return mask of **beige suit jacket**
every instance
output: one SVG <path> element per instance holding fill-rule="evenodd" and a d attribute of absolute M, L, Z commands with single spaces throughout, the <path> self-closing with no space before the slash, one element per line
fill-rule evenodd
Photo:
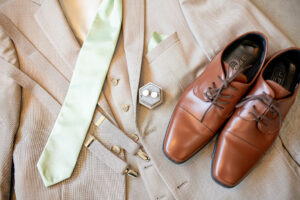
<path fill-rule="evenodd" d="M 50 134 L 61 105 L 64 99 L 80 47 L 79 40 L 75 36 L 57 0 L 10 0 L 2 3 L 0 11 L 10 19 L 0 18 L 1 45 L 0 90 L 0 199 L 137 199 L 287 199 L 300 199 L 300 190 L 299 123 L 300 107 L 298 98 L 288 116 L 274 145 L 264 158 L 242 183 L 232 189 L 227 189 L 220 186 L 211 179 L 210 171 L 211 159 L 214 141 L 210 142 L 206 147 L 186 163 L 177 165 L 169 161 L 162 153 L 162 141 L 173 109 L 182 92 L 190 82 L 201 73 L 210 59 L 231 40 L 246 31 L 257 30 L 265 33 L 269 39 L 269 55 L 280 49 L 293 45 L 260 11 L 249 2 L 244 0 L 219 0 L 201 1 L 185 0 L 175 1 L 167 0 L 163 1 L 157 0 L 146 1 L 136 0 L 125 0 L 122 30 L 102 94 L 95 112 L 94 123 L 102 113 L 109 120 L 98 127 L 92 123 L 88 134 L 92 134 L 107 150 L 99 150 L 101 157 L 95 150 L 83 146 L 81 153 L 71 178 L 48 188 L 44 186 L 37 170 L 36 164 Z M 153 82 L 164 90 L 164 103 L 151 111 L 138 103 L 138 89 L 149 82 Z M 128 177 L 117 170 L 118 161 L 116 157 L 120 158 L 141 174 L 138 178 Z M 148 53 L 147 45 L 151 35 L 155 31 L 169 36 Z M 134 154 L 140 144 L 149 155 L 152 161 L 146 163 Z M 109 150 L 116 143 L 124 149 L 118 156 Z M 30 89 L 29 82 L 38 85 L 43 92 Z M 139 139 L 136 143 L 128 137 L 135 133 Z M 24 81 L 26 76 L 33 82 Z M 121 109 L 128 104 L 129 110 Z M 118 80 L 118 84 L 113 84 L 113 80 Z"/>

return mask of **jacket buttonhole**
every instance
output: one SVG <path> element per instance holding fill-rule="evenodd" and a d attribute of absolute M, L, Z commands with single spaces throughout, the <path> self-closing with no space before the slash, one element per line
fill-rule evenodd
<path fill-rule="evenodd" d="M 178 189 L 179 189 L 184 185 L 188 183 L 188 181 L 185 181 L 183 182 L 176 187 Z"/>
<path fill-rule="evenodd" d="M 149 169 L 147 168 L 152 167 L 152 164 L 144 166 L 144 169 Z"/>
<path fill-rule="evenodd" d="M 155 200 L 160 200 L 165 199 L 166 196 L 164 195 L 162 196 L 156 197 Z"/>

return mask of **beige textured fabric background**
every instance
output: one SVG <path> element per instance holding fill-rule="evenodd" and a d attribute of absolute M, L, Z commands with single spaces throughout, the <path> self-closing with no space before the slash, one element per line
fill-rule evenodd
<path fill-rule="evenodd" d="M 135 125 L 132 121 L 136 105 L 139 118 L 140 139 L 151 158 L 150 164 L 132 156 L 128 156 L 127 160 L 133 167 L 138 168 L 141 176 L 136 179 L 124 177 L 115 173 L 87 149 L 83 148 L 75 170 L 71 178 L 49 189 L 44 188 L 35 166 L 52 127 L 55 119 L 39 101 L 27 91 L 19 93 L 19 87 L 9 80 L 5 79 L 0 83 L 6 86 L 0 98 L 5 95 L 12 99 L 16 96 L 15 100 L 24 99 L 21 104 L 22 112 L 20 116 L 11 114 L 17 112 L 18 107 L 4 104 L 0 105 L 7 109 L 0 109 L 0 113 L 14 124 L 20 117 L 20 127 L 17 133 L 15 149 L 12 150 L 12 143 L 0 143 L 0 147 L 8 150 L 5 154 L 9 157 L 14 153 L 15 174 L 15 184 L 14 189 L 17 199 L 130 199 L 134 200 L 147 199 L 147 191 L 149 199 L 251 199 L 300 199 L 299 162 L 299 127 L 294 119 L 300 119 L 300 106 L 294 106 L 287 121 L 292 123 L 285 123 L 281 140 L 278 139 L 270 152 L 250 176 L 239 186 L 229 190 L 221 187 L 214 183 L 210 176 L 211 153 L 214 143 L 212 142 L 189 162 L 179 167 L 171 163 L 162 155 L 161 142 L 171 111 L 183 89 L 194 76 L 200 74 L 208 60 L 197 45 L 186 23 L 187 17 L 192 16 L 188 21 L 195 28 L 202 27 L 192 33 L 205 45 L 205 50 L 211 50 L 211 56 L 238 34 L 256 27 L 268 33 L 272 52 L 287 46 L 287 41 L 251 5 L 244 9 L 239 4 L 248 3 L 242 0 L 179 0 L 184 4 L 178 6 L 175 1 L 146 0 L 145 37 L 147 45 L 151 32 L 156 31 L 166 34 L 177 33 L 172 35 L 175 40 L 164 41 L 164 45 L 173 45 L 168 51 L 164 51 L 162 43 L 157 47 L 155 52 L 146 55 L 141 74 L 131 71 L 127 74 L 126 60 L 133 62 L 139 52 L 133 52 L 138 48 L 133 39 L 144 33 L 138 23 L 143 17 L 141 0 L 127 0 L 125 6 L 125 25 L 114 60 L 107 79 L 120 78 L 119 84 L 116 88 L 107 80 L 105 94 L 112 108 L 117 122 L 126 133 L 135 133 Z M 55 67 L 63 73 L 66 79 L 70 79 L 72 67 L 75 62 L 79 46 L 65 22 L 64 17 L 57 6 L 57 0 L 29 0 L 5 0 L 8 4 L 2 11 L 9 16 L 18 27 L 53 65 L 50 71 L 53 72 Z M 294 43 L 299 44 L 297 37 L 299 31 L 297 7 L 299 0 L 295 1 L 264 0 L 255 2 L 271 21 Z M 52 77 L 43 69 L 48 66 L 40 62 L 37 51 L 30 57 L 24 55 L 23 48 L 18 44 L 16 48 L 19 52 L 21 69 L 32 76 L 61 100 L 64 96 L 67 84 L 53 80 L 66 80 L 60 73 Z M 138 82 L 139 74 L 141 79 L 140 86 L 150 81 L 154 82 L 163 87 L 167 95 L 163 104 L 152 112 L 138 105 L 130 104 L 130 110 L 126 113 L 121 111 L 120 106 L 132 102 L 132 94 L 136 95 L 135 89 L 139 87 Z M 10 166 L 0 159 L 0 163 L 4 163 L 4 179 L 0 181 L 5 187 L 3 191 L 6 199 L 9 188 L 7 181 L 10 177 Z M 102 131 L 93 131 L 96 137 L 106 144 L 114 138 L 104 135 Z M 204 34 L 206 27 L 217 35 L 215 40 L 209 41 L 210 34 Z M 10 134 L 17 128 L 6 123 L 5 133 Z M 286 16 L 284 20 L 276 21 L 276 16 Z M 217 27 L 210 25 L 215 22 L 219 23 Z M 181 15 L 180 6 L 186 15 Z M 66 87 L 53 87 L 56 85 L 63 85 Z M 288 148 L 289 152 L 284 149 L 283 144 Z M 283 28 L 288 25 L 294 28 Z M 169 74 L 170 68 L 174 74 Z M 252 23 L 246 24 L 247 19 Z M 285 6 L 278 5 L 283 2 Z M 151 63 L 147 61 L 152 57 Z M 9 136 L 4 139 L 10 140 Z M 222 34 L 223 38 L 218 37 Z"/>
<path fill-rule="evenodd" d="M 300 46 L 300 0 L 251 0 L 270 20 L 272 22 L 292 41 L 298 46 Z"/>

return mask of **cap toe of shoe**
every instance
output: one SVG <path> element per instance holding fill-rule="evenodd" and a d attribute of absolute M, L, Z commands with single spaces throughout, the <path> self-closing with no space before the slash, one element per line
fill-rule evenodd
<path fill-rule="evenodd" d="M 169 159 L 176 163 L 180 163 L 184 162 L 191 157 L 205 145 L 212 137 L 214 133 L 203 124 L 190 113 L 186 110 L 180 107 L 177 107 L 174 112 L 168 128 L 164 142 L 163 148 L 164 152 Z"/>
<path fill-rule="evenodd" d="M 231 133 L 223 131 L 220 136 L 217 142 L 213 157 L 212 168 L 212 175 L 213 179 L 223 186 L 228 187 L 233 187 L 240 183 L 248 174 L 255 165 L 261 156 L 261 151 L 255 148 Z"/>

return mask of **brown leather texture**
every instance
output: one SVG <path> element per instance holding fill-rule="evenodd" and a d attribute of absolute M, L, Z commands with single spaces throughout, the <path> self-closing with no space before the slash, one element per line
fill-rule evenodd
<path fill-rule="evenodd" d="M 300 49 L 294 48 L 290 48 L 279 52 L 268 60 L 252 89 L 237 107 L 234 113 L 224 127 L 218 139 L 215 147 L 214 156 L 212 167 L 212 174 L 214 179 L 223 186 L 229 187 L 233 187 L 243 180 L 263 156 L 273 143 L 278 135 L 282 121 L 285 117 L 295 100 L 300 76 Z M 283 71 L 278 71 L 279 61 L 287 59 L 292 62 L 282 67 Z M 285 82 L 289 83 L 293 79 L 292 85 L 286 86 Z M 291 72 L 287 69 L 291 67 Z M 285 73 L 290 76 L 285 77 Z M 275 70 L 279 72 L 278 74 Z"/>
<path fill-rule="evenodd" d="M 266 55 L 267 41 L 264 35 L 258 32 L 249 32 L 240 36 L 231 42 L 218 54 L 214 58 L 207 66 L 204 72 L 187 87 L 176 106 L 172 115 L 164 141 L 163 148 L 164 153 L 168 158 L 176 163 L 180 163 L 184 162 L 197 152 L 209 142 L 224 123 L 231 115 L 234 110 L 235 106 L 244 95 L 248 89 L 254 82 L 262 68 Z M 253 59 L 253 54 L 250 58 L 256 62 L 251 66 L 246 65 L 245 70 L 241 69 L 242 64 L 248 63 L 243 60 L 246 54 L 237 55 L 243 59 L 238 59 L 234 55 L 232 59 L 233 63 L 225 62 L 225 58 L 230 57 L 231 53 L 238 49 L 240 44 L 251 41 L 256 41 L 259 46 L 259 52 L 256 47 L 247 46 L 242 48 L 245 52 L 249 51 L 255 54 L 256 59 Z M 255 66 L 250 79 L 246 77 L 244 72 L 251 70 Z"/>

